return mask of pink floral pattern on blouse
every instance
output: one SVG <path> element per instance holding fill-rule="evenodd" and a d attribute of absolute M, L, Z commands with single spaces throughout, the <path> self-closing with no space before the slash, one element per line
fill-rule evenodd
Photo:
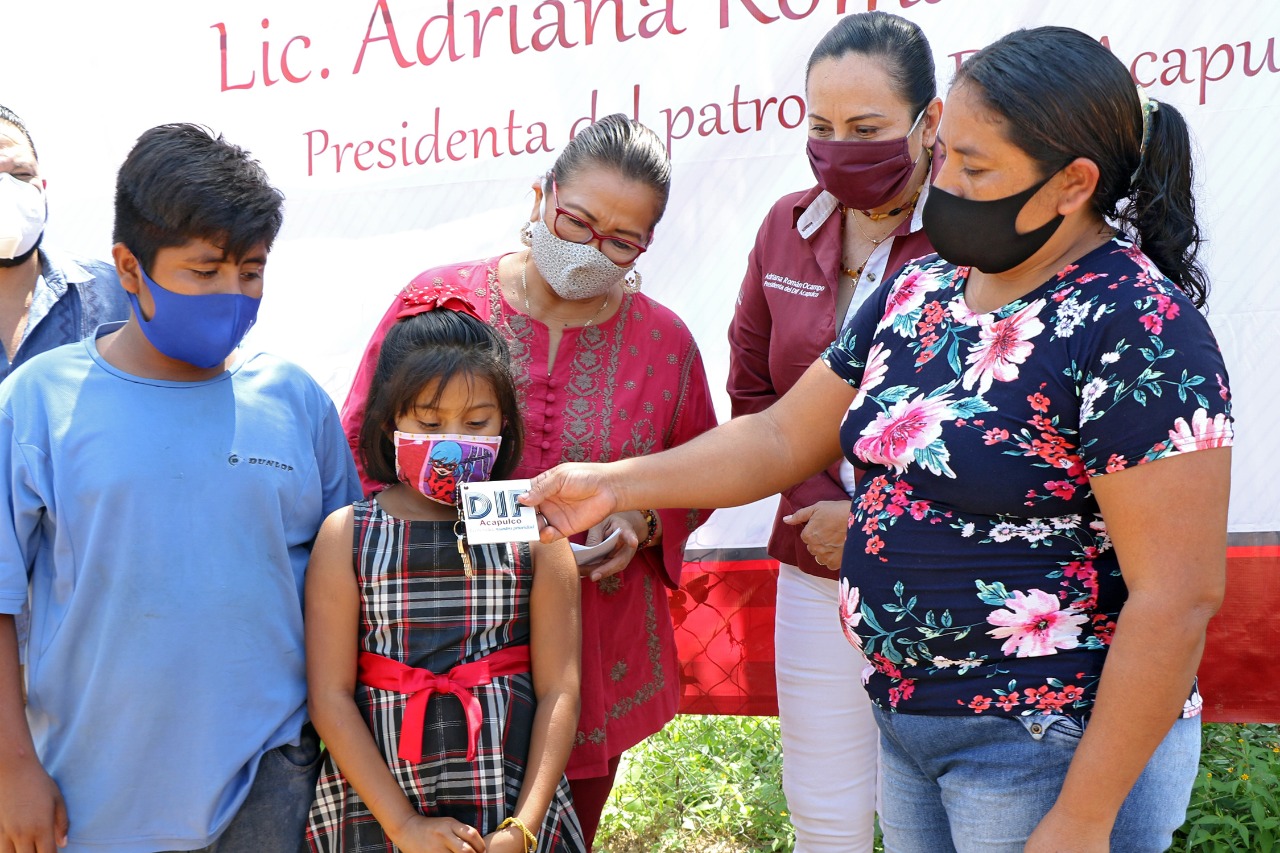
<path fill-rule="evenodd" d="M 1233 435 L 1227 372 L 1206 318 L 1133 245 L 1116 238 L 1061 271 L 1025 297 L 992 313 L 976 314 L 963 300 L 969 269 L 952 266 L 934 255 L 912 263 L 868 301 L 822 358 L 832 370 L 859 390 L 840 428 L 849 461 L 865 472 L 852 502 L 841 580 L 840 615 L 845 634 L 872 662 L 863 678 L 876 704 L 902 713 L 1087 716 L 1127 589 L 1090 484 L 1093 478 L 1180 453 L 1231 445 Z M 1183 714 L 1197 714 L 1201 704 L 1194 690 Z"/>

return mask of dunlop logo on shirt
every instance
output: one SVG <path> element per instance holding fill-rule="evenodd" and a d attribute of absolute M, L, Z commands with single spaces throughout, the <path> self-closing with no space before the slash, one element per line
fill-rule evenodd
<path fill-rule="evenodd" d="M 242 457 L 237 454 L 233 453 L 228 456 L 228 464 L 233 467 L 243 464 L 262 466 L 287 471 L 293 471 L 294 467 L 292 465 L 263 457 Z"/>

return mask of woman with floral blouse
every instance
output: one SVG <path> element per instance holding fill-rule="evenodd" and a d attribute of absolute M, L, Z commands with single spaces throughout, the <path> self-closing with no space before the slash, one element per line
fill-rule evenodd
<path fill-rule="evenodd" d="M 1194 683 L 1206 625 L 1223 597 L 1232 424 L 1226 369 L 1202 308 L 1208 285 L 1199 263 L 1188 130 L 1179 112 L 1136 91 L 1124 65 L 1095 40 L 1073 29 L 1046 27 L 1012 33 L 966 60 L 953 83 L 938 137 L 948 154 L 923 210 L 924 227 L 938 253 L 910 264 L 869 299 L 827 352 L 773 408 L 731 422 L 676 451 L 608 466 L 561 466 L 538 479 L 529 498 L 550 520 L 549 536 L 582 528 L 607 511 L 674 501 L 700 506 L 736 504 L 777 490 L 828 466 L 841 450 L 863 474 L 852 502 L 841 576 L 840 618 L 847 636 L 871 661 L 860 677 L 872 699 L 881 735 L 883 826 L 887 851 L 1153 851 L 1166 849 L 1184 816 L 1198 761 L 1200 699 Z"/>

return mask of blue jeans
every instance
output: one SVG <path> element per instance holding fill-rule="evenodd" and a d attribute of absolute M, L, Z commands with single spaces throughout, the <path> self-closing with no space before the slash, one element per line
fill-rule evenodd
<path fill-rule="evenodd" d="M 211 845 L 187 853 L 304 853 L 308 850 L 305 838 L 308 816 L 314 797 L 321 756 L 320 742 L 312 726 L 308 724 L 303 727 L 300 745 L 285 745 L 264 754 L 246 800 L 228 826 Z"/>
<path fill-rule="evenodd" d="M 888 713 L 877 708 L 875 712 L 881 735 L 881 823 L 887 853 L 1021 853 L 1028 837 L 1056 800 L 1084 728 L 1072 718 L 1054 715 L 1016 718 L 967 716 L 943 717 Z M 1111 849 L 1128 853 L 1157 853 L 1170 847 L 1173 832 L 1184 822 L 1191 789 L 1197 774 L 1200 749 L 1200 720 L 1179 718 L 1152 757 L 1122 805 L 1111 836 Z"/>

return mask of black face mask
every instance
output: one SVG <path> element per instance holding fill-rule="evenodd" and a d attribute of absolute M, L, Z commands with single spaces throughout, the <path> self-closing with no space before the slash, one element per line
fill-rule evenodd
<path fill-rule="evenodd" d="M 1017 233 L 1016 221 L 1026 202 L 1052 178 L 1053 174 L 1022 192 L 996 200 L 980 201 L 962 198 L 944 191 L 935 186 L 930 188 L 922 213 L 923 228 L 933 247 L 943 259 L 957 266 L 970 266 L 989 274 L 1002 273 L 1023 263 L 1038 251 L 1054 234 L 1064 219 L 1060 214 L 1041 227 L 1024 234 Z"/>

